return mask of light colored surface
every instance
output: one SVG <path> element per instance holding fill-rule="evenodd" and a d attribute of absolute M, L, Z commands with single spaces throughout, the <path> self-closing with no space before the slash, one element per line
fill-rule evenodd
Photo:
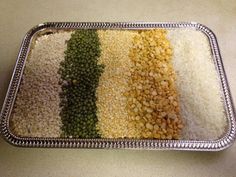
<path fill-rule="evenodd" d="M 203 1 L 173 1 L 165 0 L 157 1 L 153 0 L 107 1 L 103 0 L 99 1 L 61 1 L 46 1 L 0 0 L 0 93 L 0 105 L 2 103 L 19 48 L 21 40 L 28 29 L 37 24 L 47 21 L 196 21 L 204 24 L 210 27 L 217 35 L 226 71 L 233 95 L 234 101 L 236 101 L 236 51 L 234 46 L 236 45 L 236 0 L 223 1 L 215 0 Z M 44 149 L 34 149 L 16 148 L 6 143 L 0 138 L 0 177 L 56 177 L 98 176 L 111 177 L 116 176 L 129 177 L 146 176 L 150 177 L 159 176 L 178 176 L 185 177 L 194 176 L 236 177 L 236 144 L 224 151 L 216 153 L 198 152 L 150 151 L 114 150 Z"/>
<path fill-rule="evenodd" d="M 180 30 L 173 30 L 168 33 L 169 38 L 174 50 L 173 55 L 173 65 L 177 74 L 176 84 L 178 89 L 179 94 L 181 115 L 185 125 L 182 131 L 183 139 L 196 139 L 201 140 L 212 139 L 216 139 L 224 134 L 227 123 L 223 109 L 223 103 L 221 97 L 222 92 L 221 91 L 219 82 L 219 78 L 217 78 L 217 72 L 214 64 L 212 61 L 212 56 L 209 41 L 205 34 L 199 31 L 178 29 Z"/>
<path fill-rule="evenodd" d="M 67 47 L 65 41 L 70 39 L 71 35 L 71 32 L 66 32 L 62 33 L 58 33 L 53 35 L 48 35 L 39 37 L 36 41 L 33 49 L 25 66 L 21 84 L 17 97 L 15 101 L 15 106 L 11 119 L 10 123 L 12 126 L 12 132 L 18 136 L 31 137 L 60 137 L 61 133 L 61 129 L 62 123 L 60 115 L 59 116 L 61 110 L 59 105 L 60 103 L 60 97 L 58 93 L 62 92 L 61 91 L 61 87 L 58 83 L 60 80 L 60 76 L 58 73 L 60 66 L 60 62 L 64 61 L 65 55 L 64 51 L 65 51 Z"/>

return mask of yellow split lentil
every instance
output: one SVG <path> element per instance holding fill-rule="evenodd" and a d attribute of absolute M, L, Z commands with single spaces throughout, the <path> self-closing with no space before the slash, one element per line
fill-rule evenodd
<path fill-rule="evenodd" d="M 139 34 L 134 37 L 133 44 L 129 54 L 130 59 L 133 63 L 131 70 L 131 75 L 128 83 L 129 89 L 125 94 L 127 100 L 127 108 L 130 120 L 138 133 L 139 138 L 173 139 L 179 139 L 180 132 L 183 127 L 182 121 L 180 117 L 178 96 L 175 84 L 176 76 L 172 64 L 172 49 L 169 42 L 166 37 L 166 30 L 157 29 L 155 30 L 150 30 L 140 31 Z"/>

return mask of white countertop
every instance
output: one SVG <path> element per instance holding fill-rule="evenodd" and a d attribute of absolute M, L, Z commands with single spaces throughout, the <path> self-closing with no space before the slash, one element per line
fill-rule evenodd
<path fill-rule="evenodd" d="M 106 21 L 110 22 L 119 21 L 195 21 L 204 24 L 212 29 L 217 36 L 225 68 L 229 81 L 234 101 L 236 103 L 236 52 L 235 48 L 236 44 L 236 0 L 230 0 L 226 1 L 220 0 L 196 1 L 146 0 L 106 0 L 83 0 L 70 0 L 66 1 L 60 0 L 43 0 L 39 1 L 21 0 L 0 0 L 0 107 L 1 107 L 11 75 L 23 36 L 32 27 L 37 24 L 49 21 Z M 155 176 L 206 177 L 210 176 L 219 177 L 236 177 L 236 143 L 226 150 L 219 152 L 195 152 L 173 151 L 149 151 L 127 150 L 92 150 L 70 149 L 30 149 L 13 147 L 0 138 L 0 177 L 66 177 L 93 176 L 114 177 L 119 176 L 126 177 L 157 177 Z"/>

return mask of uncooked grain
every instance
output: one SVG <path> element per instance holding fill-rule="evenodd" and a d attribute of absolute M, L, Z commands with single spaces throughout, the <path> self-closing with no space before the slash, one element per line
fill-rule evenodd
<path fill-rule="evenodd" d="M 27 59 L 25 67 L 24 72 L 17 96 L 12 114 L 11 121 L 11 129 L 16 135 L 26 137 L 59 137 L 61 133 L 61 119 L 59 115 L 60 111 L 59 104 L 60 102 L 59 93 L 61 90 L 61 86 L 58 84 L 60 76 L 57 74 L 59 67 L 61 61 L 64 60 L 64 52 L 66 49 L 66 40 L 70 39 L 71 33 L 69 32 L 63 32 L 47 35 L 42 36 L 37 39 L 33 49 L 30 55 Z"/>
<path fill-rule="evenodd" d="M 100 63 L 105 65 L 105 69 L 99 81 L 99 85 L 97 89 L 97 93 L 98 121 L 98 128 L 100 132 L 102 137 L 109 138 L 120 138 L 129 137 L 131 138 L 136 137 L 136 131 L 132 124 L 129 124 L 129 118 L 126 109 L 126 99 L 123 94 L 127 91 L 128 85 L 128 80 L 130 73 L 130 69 L 132 64 L 128 56 L 130 47 L 132 46 L 132 39 L 136 33 L 131 31 L 117 30 L 98 30 L 98 34 L 100 39 L 101 47 L 101 55 L 99 59 Z"/>
<path fill-rule="evenodd" d="M 181 112 L 185 125 L 182 134 L 182 139 L 191 139 L 202 140 L 217 139 L 223 135 L 227 123 L 223 107 L 222 97 L 219 83 L 220 83 L 213 61 L 213 60 L 208 39 L 202 32 L 189 29 L 179 29 L 177 30 L 169 30 L 168 37 L 172 44 L 174 51 L 173 60 L 173 64 L 177 74 L 177 85 L 180 96 L 180 102 Z"/>

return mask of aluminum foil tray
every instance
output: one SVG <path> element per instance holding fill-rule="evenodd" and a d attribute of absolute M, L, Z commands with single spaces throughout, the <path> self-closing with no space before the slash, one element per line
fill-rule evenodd
<path fill-rule="evenodd" d="M 108 148 L 119 149 L 117 148 L 164 150 L 181 150 L 204 151 L 217 151 L 222 150 L 230 146 L 234 142 L 236 134 L 235 124 L 235 113 L 231 96 L 220 53 L 216 37 L 214 33 L 207 27 L 201 24 L 193 22 L 182 22 L 178 23 L 172 22 L 161 22 L 151 23 L 147 22 L 133 23 L 101 23 L 97 22 L 93 23 L 81 22 L 51 22 L 40 24 L 32 28 L 25 36 L 22 43 L 9 86 L 2 109 L 0 117 L 0 127 L 1 133 L 5 140 L 14 146 L 27 147 L 61 148 Z M 86 29 L 150 29 L 153 28 L 164 28 L 168 29 L 173 28 L 191 28 L 203 32 L 208 37 L 212 53 L 215 66 L 219 75 L 226 114 L 228 125 L 227 131 L 222 138 L 215 140 L 198 141 L 194 140 L 150 140 L 120 139 L 77 139 L 55 138 L 41 138 L 29 137 L 25 138 L 14 135 L 11 131 L 9 125 L 9 120 L 14 103 L 20 83 L 24 68 L 24 66 L 34 40 L 35 36 L 42 35 L 53 30 L 63 30 Z"/>

